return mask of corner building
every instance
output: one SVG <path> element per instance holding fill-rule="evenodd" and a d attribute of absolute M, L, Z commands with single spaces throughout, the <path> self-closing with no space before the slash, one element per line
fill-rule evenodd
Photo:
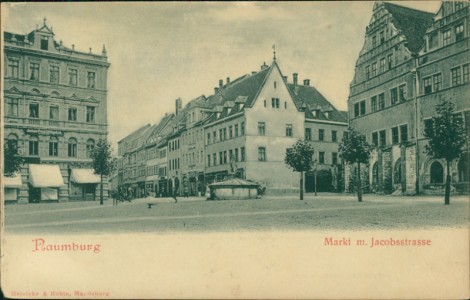
<path fill-rule="evenodd" d="M 423 135 L 426 120 L 431 118 L 435 112 L 435 106 L 439 100 L 445 98 L 455 103 L 458 112 L 463 114 L 468 125 L 468 63 L 469 59 L 468 42 L 469 23 L 468 16 L 468 3 L 460 2 L 443 2 L 438 13 L 434 14 L 400 6 L 392 3 L 375 2 L 370 22 L 366 29 L 365 41 L 356 64 L 355 74 L 350 86 L 350 95 L 348 101 L 349 121 L 351 126 L 366 136 L 367 141 L 376 147 L 372 154 L 369 164 L 362 174 L 366 191 L 401 194 L 421 192 L 432 193 L 442 191 L 445 175 L 444 161 L 431 159 L 422 151 L 427 142 Z M 461 162 L 455 161 L 452 167 L 452 180 L 455 185 L 467 176 L 463 169 L 468 167 L 468 154 L 464 154 Z M 346 173 L 346 186 L 350 188 L 354 174 L 353 169 Z"/>
<path fill-rule="evenodd" d="M 66 47 L 60 42 L 56 42 L 54 33 L 44 20 L 43 26 L 26 34 L 4 32 L 4 132 L 5 142 L 17 148 L 19 153 L 25 160 L 20 176 L 20 185 L 13 195 L 9 193 L 7 200 L 22 203 L 45 201 L 94 200 L 99 188 L 99 176 L 93 174 L 90 152 L 98 141 L 107 137 L 107 74 L 109 66 L 105 46 L 100 54 L 94 54 L 91 50 L 87 53 Z M 107 183 L 104 188 L 107 198 Z"/>

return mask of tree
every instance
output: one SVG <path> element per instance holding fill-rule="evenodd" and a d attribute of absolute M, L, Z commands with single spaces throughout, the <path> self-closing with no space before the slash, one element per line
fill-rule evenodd
<path fill-rule="evenodd" d="M 304 185 L 303 181 L 304 173 L 312 169 L 314 149 L 309 142 L 299 140 L 290 148 L 286 150 L 285 162 L 288 167 L 293 169 L 294 172 L 300 172 L 300 200 L 303 200 Z"/>
<path fill-rule="evenodd" d="M 348 164 L 357 164 L 357 179 L 358 201 L 362 203 L 362 189 L 361 182 L 360 169 L 361 163 L 367 163 L 369 159 L 372 147 L 367 142 L 365 136 L 354 130 L 353 128 L 349 127 L 347 133 L 346 131 L 344 135 L 339 147 L 340 158 Z"/>
<path fill-rule="evenodd" d="M 113 170 L 114 165 L 114 161 L 111 156 L 111 145 L 105 140 L 100 140 L 91 152 L 91 157 L 93 161 L 93 166 L 95 174 L 100 175 L 100 205 L 103 205 L 103 176 L 109 175 Z"/>
<path fill-rule="evenodd" d="M 466 132 L 461 114 L 457 114 L 454 112 L 455 106 L 452 102 L 445 100 L 441 100 L 436 106 L 436 114 L 432 119 L 432 126 L 425 127 L 424 136 L 428 139 L 428 143 L 424 149 L 428 156 L 438 159 L 445 159 L 447 164 L 447 173 L 445 187 L 445 205 L 450 204 L 450 184 L 451 180 L 450 171 L 450 165 L 453 160 L 459 158 L 462 152 L 462 149 L 466 142 L 467 137 Z"/>
<path fill-rule="evenodd" d="M 20 171 L 21 170 L 21 166 L 24 162 L 24 159 L 18 155 L 18 150 L 16 146 L 6 141 L 4 144 L 4 174 L 8 177 L 13 176 L 13 174 Z"/>

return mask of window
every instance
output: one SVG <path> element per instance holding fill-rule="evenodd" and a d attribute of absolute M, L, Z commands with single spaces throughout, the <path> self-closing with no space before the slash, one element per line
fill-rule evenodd
<path fill-rule="evenodd" d="M 39 81 L 39 64 L 37 63 L 30 63 L 30 80 Z"/>
<path fill-rule="evenodd" d="M 365 101 L 361 101 L 360 104 L 360 114 L 363 115 L 366 113 L 366 108 L 365 103 L 366 105 Z"/>
<path fill-rule="evenodd" d="M 275 108 L 275 98 L 272 98 L 272 108 Z"/>
<path fill-rule="evenodd" d="M 451 30 L 449 29 L 443 32 L 443 46 L 449 45 L 451 41 Z"/>
<path fill-rule="evenodd" d="M 280 102 L 279 98 L 276 98 L 276 108 L 279 108 L 280 106 Z"/>
<path fill-rule="evenodd" d="M 275 80 L 274 83 L 274 87 L 276 90 L 277 85 L 276 87 L 277 84 Z"/>
<path fill-rule="evenodd" d="M 392 130 L 392 144 L 398 144 L 399 142 L 399 136 L 398 127 L 394 127 L 390 130 Z"/>
<path fill-rule="evenodd" d="M 213 161 L 213 165 L 216 166 L 217 164 L 217 154 L 215 153 L 212 154 Z"/>
<path fill-rule="evenodd" d="M 58 139 L 55 137 L 51 137 L 49 143 L 49 156 L 58 156 Z"/>
<path fill-rule="evenodd" d="M 69 69 L 68 73 L 69 77 L 69 85 L 72 86 L 77 86 L 78 76 L 78 70 L 76 69 Z"/>
<path fill-rule="evenodd" d="M 463 8 L 464 7 L 464 3 L 461 1 L 456 1 L 455 3 L 454 1 L 455 7 L 455 11 L 457 11 Z"/>
<path fill-rule="evenodd" d="M 10 134 L 7 139 L 8 146 L 13 149 L 17 150 L 18 148 L 18 137 L 14 134 Z"/>
<path fill-rule="evenodd" d="M 372 38 L 372 46 L 374 49 L 377 45 L 377 37 L 374 35 Z"/>
<path fill-rule="evenodd" d="M 220 141 L 223 141 L 223 129 L 219 129 L 219 137 Z"/>
<path fill-rule="evenodd" d="M 235 150 L 235 161 L 238 162 L 239 160 L 239 152 L 237 147 Z"/>
<path fill-rule="evenodd" d="M 406 123 L 405 125 L 401 125 L 400 128 L 400 139 L 402 143 L 408 141 L 408 129 Z"/>
<path fill-rule="evenodd" d="M 372 112 L 377 111 L 377 98 L 378 97 L 374 96 L 372 97 L 371 98 L 371 108 Z"/>
<path fill-rule="evenodd" d="M 319 162 L 320 164 L 324 164 L 325 162 L 325 152 L 319 152 Z"/>
<path fill-rule="evenodd" d="M 390 54 L 387 56 L 387 61 L 389 71 L 392 67 L 393 59 L 393 54 L 394 53 Z"/>
<path fill-rule="evenodd" d="M 381 58 L 383 59 L 380 59 L 380 73 L 384 73 L 385 71 L 385 58 Z"/>
<path fill-rule="evenodd" d="M 265 98 L 264 100 L 264 106 L 266 109 L 267 106 L 267 102 Z"/>
<path fill-rule="evenodd" d="M 39 104 L 37 103 L 31 103 L 29 106 L 29 117 L 32 118 L 39 118 Z"/>
<path fill-rule="evenodd" d="M 59 118 L 59 107 L 57 106 L 50 106 L 50 108 L 49 119 L 54 120 L 58 120 Z"/>
<path fill-rule="evenodd" d="M 439 183 L 443 183 L 444 176 L 443 172 L 444 173 L 443 167 L 441 163 L 437 161 L 436 161 L 432 163 L 430 167 L 430 183 L 433 184 Z"/>
<path fill-rule="evenodd" d="M 378 95 L 378 105 L 380 110 L 385 108 L 385 99 L 384 95 L 385 97 L 384 93 L 382 93 Z"/>
<path fill-rule="evenodd" d="M 437 47 L 438 47 L 438 43 L 439 41 L 438 37 L 438 33 L 437 31 L 435 32 L 430 33 L 428 41 L 428 46 L 429 50 L 433 49 Z"/>
<path fill-rule="evenodd" d="M 227 128 L 223 128 L 223 140 L 227 140 Z"/>
<path fill-rule="evenodd" d="M 77 143 L 76 139 L 72 138 L 71 137 L 68 141 L 68 156 L 71 157 L 76 157 L 77 155 Z"/>
<path fill-rule="evenodd" d="M 232 130 L 233 126 L 229 126 L 229 139 L 232 139 L 233 137 L 233 131 Z"/>
<path fill-rule="evenodd" d="M 442 76 L 440 72 L 439 74 L 437 74 L 433 75 L 433 86 L 434 92 L 440 91 L 442 88 Z"/>
<path fill-rule="evenodd" d="M 455 28 L 455 32 L 456 42 L 463 40 L 464 36 L 464 27 L 463 23 L 458 25 Z"/>
<path fill-rule="evenodd" d="M 207 155 L 207 166 L 210 167 L 211 165 L 211 156 L 209 155 Z"/>
<path fill-rule="evenodd" d="M 223 151 L 223 163 L 226 164 L 227 162 L 227 151 Z"/>
<path fill-rule="evenodd" d="M 376 76 L 377 74 L 377 63 L 375 62 L 373 63 L 372 64 L 372 76 Z"/>
<path fill-rule="evenodd" d="M 96 73 L 94 72 L 87 72 L 87 88 L 89 88 L 94 89 L 95 87 L 95 81 Z"/>
<path fill-rule="evenodd" d="M 332 142 L 337 142 L 337 131 L 333 130 L 332 131 Z"/>
<path fill-rule="evenodd" d="M 426 77 L 428 78 L 424 78 L 423 81 L 424 89 L 424 93 L 425 95 L 433 93 L 432 92 L 432 84 L 431 77 Z"/>
<path fill-rule="evenodd" d="M 51 66 L 50 69 L 50 83 L 53 83 L 58 84 L 59 82 L 59 67 L 57 66 Z"/>
<path fill-rule="evenodd" d="M 320 141 L 324 141 L 324 129 L 319 129 L 319 139 Z"/>
<path fill-rule="evenodd" d="M 7 109 L 6 112 L 8 116 L 18 116 L 19 111 L 18 108 L 18 99 L 6 98 Z"/>
<path fill-rule="evenodd" d="M 245 156 L 245 147 L 241 147 L 240 150 L 241 161 L 245 161 L 246 157 Z"/>
<path fill-rule="evenodd" d="M 338 165 L 338 153 L 334 152 L 332 154 L 332 164 L 336 165 L 337 163 Z"/>
<path fill-rule="evenodd" d="M 95 121 L 95 107 L 87 106 L 86 109 L 86 122 L 89 123 L 94 123 Z"/>
<path fill-rule="evenodd" d="M 365 71 L 366 69 L 366 79 L 369 79 L 370 77 L 370 67 L 368 66 L 367 65 Z"/>
<path fill-rule="evenodd" d="M 403 85 L 400 85 L 398 89 L 399 89 L 399 92 L 400 102 L 405 102 L 406 100 L 406 84 L 401 84 Z"/>
<path fill-rule="evenodd" d="M 312 139 L 312 135 L 311 132 L 312 134 L 311 128 L 305 128 L 305 140 L 310 141 Z"/>
<path fill-rule="evenodd" d="M 231 148 L 229 151 L 228 159 L 230 163 L 232 160 L 233 159 L 234 159 L 233 151 Z"/>
<path fill-rule="evenodd" d="M 287 102 L 285 100 L 284 105 L 285 109 L 287 109 Z"/>
<path fill-rule="evenodd" d="M 470 82 L 469 77 L 469 64 L 466 64 L 462 66 L 463 72 L 463 82 L 466 83 Z"/>
<path fill-rule="evenodd" d="M 40 45 L 40 49 L 43 50 L 48 50 L 48 37 L 44 36 L 41 37 Z"/>
<path fill-rule="evenodd" d="M 223 163 L 223 152 L 219 152 L 219 165 L 222 165 Z"/>
<path fill-rule="evenodd" d="M 396 87 L 390 90 L 391 101 L 391 105 L 394 105 L 398 103 L 398 92 Z"/>
<path fill-rule="evenodd" d="M 359 115 L 359 103 L 355 103 L 354 106 L 354 117 L 358 117 Z"/>
<path fill-rule="evenodd" d="M 258 147 L 258 161 L 266 161 L 266 148 L 264 147 Z"/>
<path fill-rule="evenodd" d="M 451 69 L 451 76 L 452 86 L 456 86 L 461 84 L 461 71 L 460 67 L 456 67 L 458 68 Z"/>
<path fill-rule="evenodd" d="M 217 132 L 215 131 L 213 131 L 213 143 L 216 143 L 217 136 Z"/>
<path fill-rule="evenodd" d="M 91 158 L 91 154 L 95 146 L 95 141 L 92 139 L 88 139 L 87 141 L 86 148 L 87 154 L 87 158 Z M 167 151 L 164 150 L 160 151 L 160 155 L 162 151 L 165 151 L 166 154 L 166 152 Z"/>
<path fill-rule="evenodd" d="M 19 78 L 19 61 L 15 59 L 10 59 L 9 62 L 9 74 L 10 78 L 17 79 Z"/>
<path fill-rule="evenodd" d="M 386 132 L 387 131 L 383 130 L 379 132 L 379 136 L 380 146 L 382 146 L 386 145 Z"/>
<path fill-rule="evenodd" d="M 211 137 L 210 133 L 207 133 L 207 142 L 206 143 L 207 145 L 210 144 Z"/>
<path fill-rule="evenodd" d="M 378 134 L 377 132 L 373 132 L 372 135 L 372 144 L 376 146 L 378 146 Z"/>
<path fill-rule="evenodd" d="M 236 124 L 235 126 L 234 124 L 235 136 L 236 137 L 238 137 L 238 124 Z"/>
<path fill-rule="evenodd" d="M 39 141 L 38 137 L 34 136 L 31 136 L 29 139 L 29 155 L 36 156 L 39 154 Z"/>
<path fill-rule="evenodd" d="M 291 137 L 293 136 L 293 128 L 292 124 L 286 124 L 286 136 Z"/>
<path fill-rule="evenodd" d="M 240 134 L 242 137 L 245 133 L 245 124 L 243 121 L 241 124 L 240 130 Z"/>
<path fill-rule="evenodd" d="M 385 36 L 384 31 L 381 31 L 380 34 L 380 43 L 381 45 L 384 44 L 385 40 Z"/>
<path fill-rule="evenodd" d="M 258 122 L 258 134 L 262 136 L 266 135 L 265 134 L 265 122 Z"/>

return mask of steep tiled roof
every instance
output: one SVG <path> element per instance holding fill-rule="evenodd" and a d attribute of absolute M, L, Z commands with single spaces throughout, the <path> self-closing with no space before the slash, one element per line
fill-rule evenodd
<path fill-rule="evenodd" d="M 152 144 L 156 142 L 151 140 L 151 137 L 157 135 L 161 135 L 163 130 L 172 119 L 174 116 L 174 114 L 169 114 L 164 116 L 161 120 L 150 128 L 145 134 L 143 139 L 145 144 Z"/>
<path fill-rule="evenodd" d="M 305 114 L 306 118 L 312 119 L 327 120 L 341 122 L 347 122 L 347 118 L 332 105 L 315 87 L 302 85 L 287 84 L 295 103 L 298 108 L 305 108 Z M 314 118 L 311 109 L 320 109 L 320 114 Z M 331 111 L 331 117 L 327 119 L 322 112 L 326 112 Z"/>
<path fill-rule="evenodd" d="M 141 127 L 128 135 L 119 141 L 120 142 L 122 142 L 126 140 L 129 140 L 138 136 L 141 134 L 142 134 L 152 126 L 149 124 L 144 125 L 146 126 Z"/>
<path fill-rule="evenodd" d="M 406 36 L 407 42 L 407 46 L 410 51 L 415 52 L 419 51 L 424 41 L 424 36 L 427 28 L 433 21 L 434 14 L 410 8 L 405 7 L 390 3 L 384 2 L 383 4 L 386 9 L 391 13 L 395 27 L 400 30 Z"/>

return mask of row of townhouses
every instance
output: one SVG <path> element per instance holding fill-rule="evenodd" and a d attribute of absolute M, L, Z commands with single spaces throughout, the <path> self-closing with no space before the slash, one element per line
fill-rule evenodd
<path fill-rule="evenodd" d="M 366 29 L 364 45 L 356 62 L 355 74 L 350 86 L 350 95 L 348 100 L 349 122 L 351 126 L 365 135 L 368 142 L 376 146 L 369 164 L 363 175 L 367 183 L 366 187 L 372 191 L 383 193 L 410 193 L 423 192 L 428 193 L 441 192 L 446 175 L 445 161 L 428 157 L 423 151 L 427 141 L 424 135 L 424 128 L 432 125 L 431 119 L 435 114 L 435 106 L 442 98 L 451 101 L 456 105 L 456 110 L 463 118 L 468 130 L 470 122 L 470 81 L 469 72 L 470 60 L 469 41 L 470 23 L 468 2 L 446 2 L 442 3 L 438 12 L 434 14 L 399 6 L 391 3 L 375 2 L 372 17 Z M 450 175 L 455 189 L 462 192 L 468 191 L 469 173 L 469 150 L 468 145 L 460 159 L 452 162 Z M 346 186 L 352 182 L 351 172 L 346 172 Z"/>
<path fill-rule="evenodd" d="M 25 161 L 20 172 L 14 176 L 1 178 L 5 189 L 5 201 L 24 203 L 50 200 L 55 201 L 66 201 L 78 199 L 94 199 L 100 180 L 98 176 L 93 173 L 90 156 L 91 151 L 99 139 L 107 139 L 107 74 L 109 66 L 106 49 L 103 47 L 101 54 L 94 54 L 91 49 L 86 53 L 64 46 L 62 41 L 57 42 L 52 27 L 48 27 L 44 18 L 44 24 L 29 33 L 23 34 L 4 32 L 3 52 L 4 56 L 4 83 L 3 88 L 4 142 L 17 149 L 19 154 Z"/>
<path fill-rule="evenodd" d="M 203 95 L 191 100 L 183 107 L 181 98 L 175 100 L 175 112 L 167 115 L 154 125 L 147 125 L 135 131 L 118 142 L 118 185 L 135 196 L 142 197 L 148 195 L 167 196 L 173 187 L 175 178 L 181 183 L 179 195 L 195 195 L 204 194 L 208 184 L 226 179 L 231 173 L 240 178 L 256 181 L 272 192 L 291 191 L 298 189 L 299 177 L 283 163 L 287 149 L 300 139 L 309 140 L 314 146 L 318 169 L 323 171 L 323 178 L 326 183 L 321 185 L 324 190 L 340 190 L 342 186 L 341 180 L 343 171 L 338 154 L 338 145 L 347 127 L 347 113 L 338 111 L 306 78 L 301 85 L 298 79 L 298 74 L 294 73 L 291 83 L 282 73 L 275 58 L 270 66 L 263 64 L 259 70 L 232 80 L 220 80 L 212 95 L 207 97 Z M 307 190 L 314 190 L 314 181 L 313 174 L 307 173 Z"/>

